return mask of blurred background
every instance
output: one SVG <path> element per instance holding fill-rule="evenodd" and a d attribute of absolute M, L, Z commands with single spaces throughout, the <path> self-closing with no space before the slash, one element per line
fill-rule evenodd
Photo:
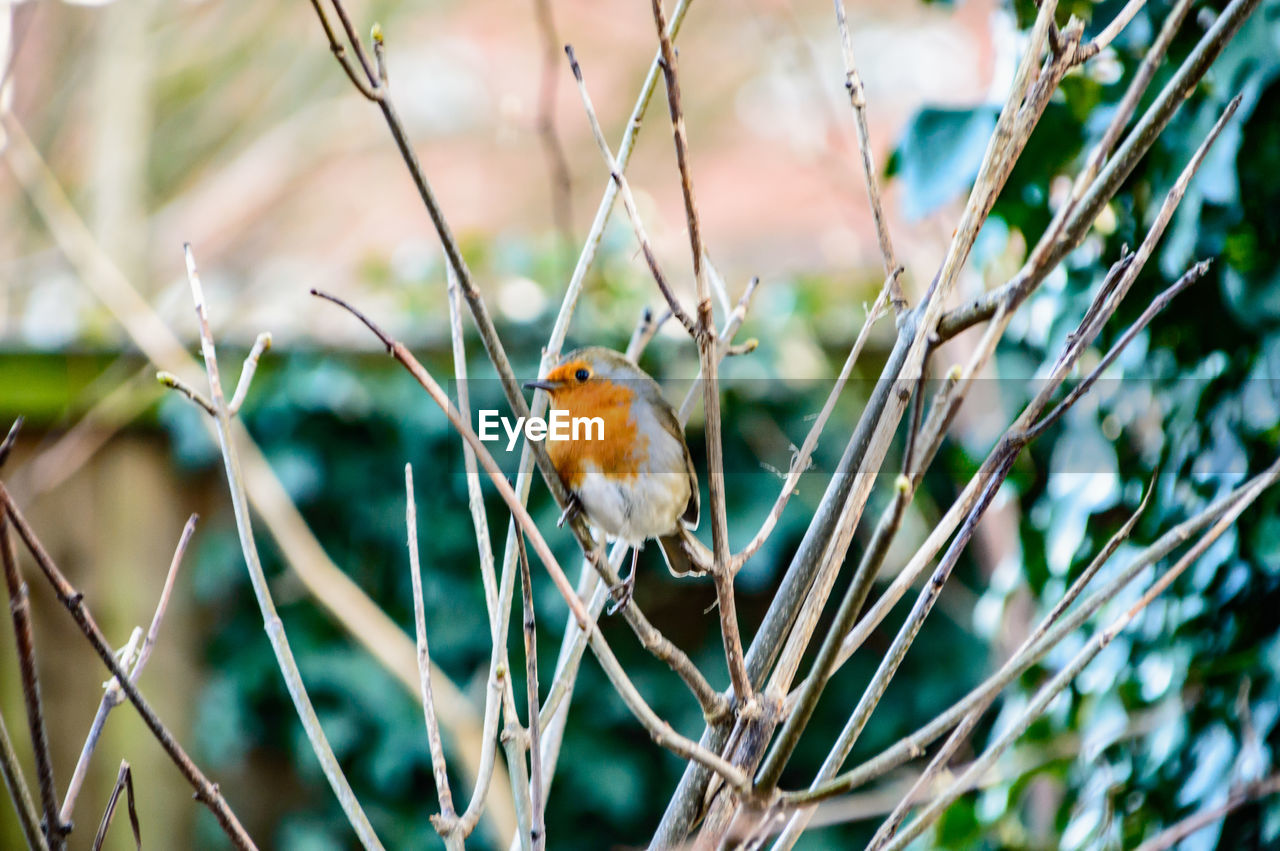
<path fill-rule="evenodd" d="M 352 318 L 306 294 L 314 286 L 351 298 L 443 377 L 451 375 L 446 294 L 439 244 L 380 115 L 341 74 L 308 3 L 0 2 L 3 162 L 0 177 L 0 417 L 27 421 L 4 480 L 113 643 L 149 621 L 179 531 L 192 511 L 202 516 L 142 689 L 265 848 L 347 848 L 355 842 L 307 746 L 271 654 L 243 567 L 218 452 L 193 407 L 154 382 L 157 364 L 191 377 L 198 344 L 180 246 L 193 243 L 228 376 L 262 330 L 275 339 L 244 407 L 260 546 L 288 634 L 331 741 L 387 847 L 432 847 L 435 798 L 412 665 L 401 665 L 413 625 L 404 537 L 402 465 L 416 469 L 428 618 L 456 795 L 469 788 L 490 643 L 455 438 L 441 414 Z M 1098 350 L 1195 259 L 1215 257 L 1212 272 L 1153 323 L 1095 394 L 1025 455 L 853 756 L 868 756 L 916 727 L 989 673 L 1133 509 L 1158 466 L 1154 501 L 1114 564 L 1274 457 L 1280 429 L 1280 0 L 1267 0 L 1239 34 L 1078 250 L 1023 309 L 913 508 L 900 545 L 909 552 L 1027 398 L 1036 366 L 1059 346 L 1122 244 L 1135 245 L 1168 187 L 1231 95 L 1245 100 L 1192 185 L 1162 245 Z M 763 283 L 743 331 L 761 346 L 726 366 L 731 542 L 740 547 L 757 527 L 882 281 L 831 6 L 826 0 L 695 2 L 677 43 L 693 170 L 708 248 L 733 300 L 753 275 Z M 1280 737 L 1280 499 L 1269 493 L 1055 703 L 981 791 L 954 806 L 929 841 L 931 847 L 1124 848 L 1267 773 Z M 378 20 L 385 31 L 393 97 L 520 374 L 532 376 L 607 177 L 559 46 L 573 43 L 606 134 L 616 147 L 656 47 L 648 4 L 554 0 L 405 3 L 382 0 L 349 5 L 361 33 Z M 1015 66 L 1031 3 L 848 2 L 893 238 L 913 302 L 938 266 Z M 682 765 L 653 746 L 589 659 L 584 665 L 548 813 L 551 847 L 632 846 L 647 842 Z M 1151 1 L 1106 53 L 1065 80 L 975 247 L 956 301 L 1005 281 L 1040 234 L 1171 4 Z M 77 809 L 72 847 L 87 847 L 123 757 L 133 764 L 144 841 L 156 847 L 221 847 L 225 839 L 127 706 L 112 714 Z M 64 789 L 102 692 L 103 669 L 27 563 L 56 777 Z M 607 229 L 568 342 L 623 347 L 642 310 L 660 301 L 620 210 Z M 657 253 L 687 301 L 692 292 L 678 176 L 661 91 L 648 115 L 628 174 Z M 739 579 L 739 615 L 750 638 L 870 386 L 854 382 L 778 530 Z M 709 583 L 671 580 L 648 552 L 636 597 L 655 625 L 692 654 L 718 687 L 727 683 Z M 834 680 L 783 785 L 807 783 L 899 623 L 894 617 Z M 620 622 L 603 628 L 654 709 L 690 736 L 702 730 L 698 707 Z M 1248 806 L 1185 841 L 1184 848 L 1265 848 L 1280 840 L 1280 802 Z M 867 836 L 894 801 L 890 784 L 847 799 L 835 825 L 806 835 L 803 848 L 846 847 Z M 674 391 L 696 372 L 696 351 L 668 322 L 641 363 Z M 30 760 L 11 629 L 0 629 L 0 707 L 24 760 Z M 564 627 L 564 605 L 548 582 L 534 583 L 547 680 Z M 1018 683 L 974 738 L 977 747 L 1073 649 L 1066 646 Z M 1224 3 L 1196 3 L 1145 105 Z M 475 847 L 503 847 L 501 782 Z M 1097 30 L 1124 4 L 1062 2 Z M 893 330 L 883 322 L 858 371 L 876 376 Z M 942 349 L 931 367 L 941 376 L 973 343 L 963 336 Z M 530 505 L 551 530 L 556 509 L 540 483 Z M 467 336 L 473 377 L 493 377 L 478 341 Z M 11 808 L 2 806 L 0 846 L 21 843 Z M 566 532 L 549 536 L 565 565 L 577 550 Z M 126 826 L 116 824 L 107 847 L 131 847 Z M 702 466 L 699 413 L 688 440 Z M 490 493 L 495 529 L 506 516 Z M 343 624 L 369 625 L 358 641 Z"/>

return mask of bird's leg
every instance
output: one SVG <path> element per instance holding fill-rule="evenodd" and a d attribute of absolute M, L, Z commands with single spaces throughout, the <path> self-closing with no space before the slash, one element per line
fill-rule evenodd
<path fill-rule="evenodd" d="M 640 546 L 634 546 L 632 550 L 631 569 L 628 577 L 609 590 L 614 598 L 608 610 L 608 614 L 612 615 L 627 606 L 631 601 L 635 585 Z"/>
<path fill-rule="evenodd" d="M 561 528 L 568 522 L 572 522 L 576 517 L 582 513 L 583 509 L 582 505 L 577 495 L 573 492 L 569 491 L 565 507 L 560 516 L 557 522 L 557 528 Z"/>

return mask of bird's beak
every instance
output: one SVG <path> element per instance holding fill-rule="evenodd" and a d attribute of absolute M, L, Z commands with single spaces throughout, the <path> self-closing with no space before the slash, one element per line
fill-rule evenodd
<path fill-rule="evenodd" d="M 523 385 L 525 389 L 543 390 L 549 392 L 553 389 L 554 385 L 552 382 L 540 379 L 538 380 L 527 382 Z"/>

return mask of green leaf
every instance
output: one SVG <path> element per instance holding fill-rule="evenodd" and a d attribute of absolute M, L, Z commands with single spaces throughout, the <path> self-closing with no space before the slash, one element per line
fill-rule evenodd
<path fill-rule="evenodd" d="M 908 219 L 915 220 L 921 218 L 962 195 L 975 179 L 987 144 L 996 123 L 997 111 L 990 106 L 971 109 L 926 108 L 916 115 L 907 129 L 896 156 L 899 180 L 904 192 L 904 213 Z"/>

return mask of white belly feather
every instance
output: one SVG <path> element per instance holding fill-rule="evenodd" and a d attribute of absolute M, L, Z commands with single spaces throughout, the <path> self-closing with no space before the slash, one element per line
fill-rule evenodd
<path fill-rule="evenodd" d="M 675 531 L 690 497 L 689 477 L 685 466 L 683 449 L 673 437 L 660 429 L 650 429 L 651 438 L 647 462 L 633 478 L 617 481 L 609 479 L 592 461 L 585 464 L 585 471 L 576 494 L 589 518 L 608 535 L 634 545 Z"/>

